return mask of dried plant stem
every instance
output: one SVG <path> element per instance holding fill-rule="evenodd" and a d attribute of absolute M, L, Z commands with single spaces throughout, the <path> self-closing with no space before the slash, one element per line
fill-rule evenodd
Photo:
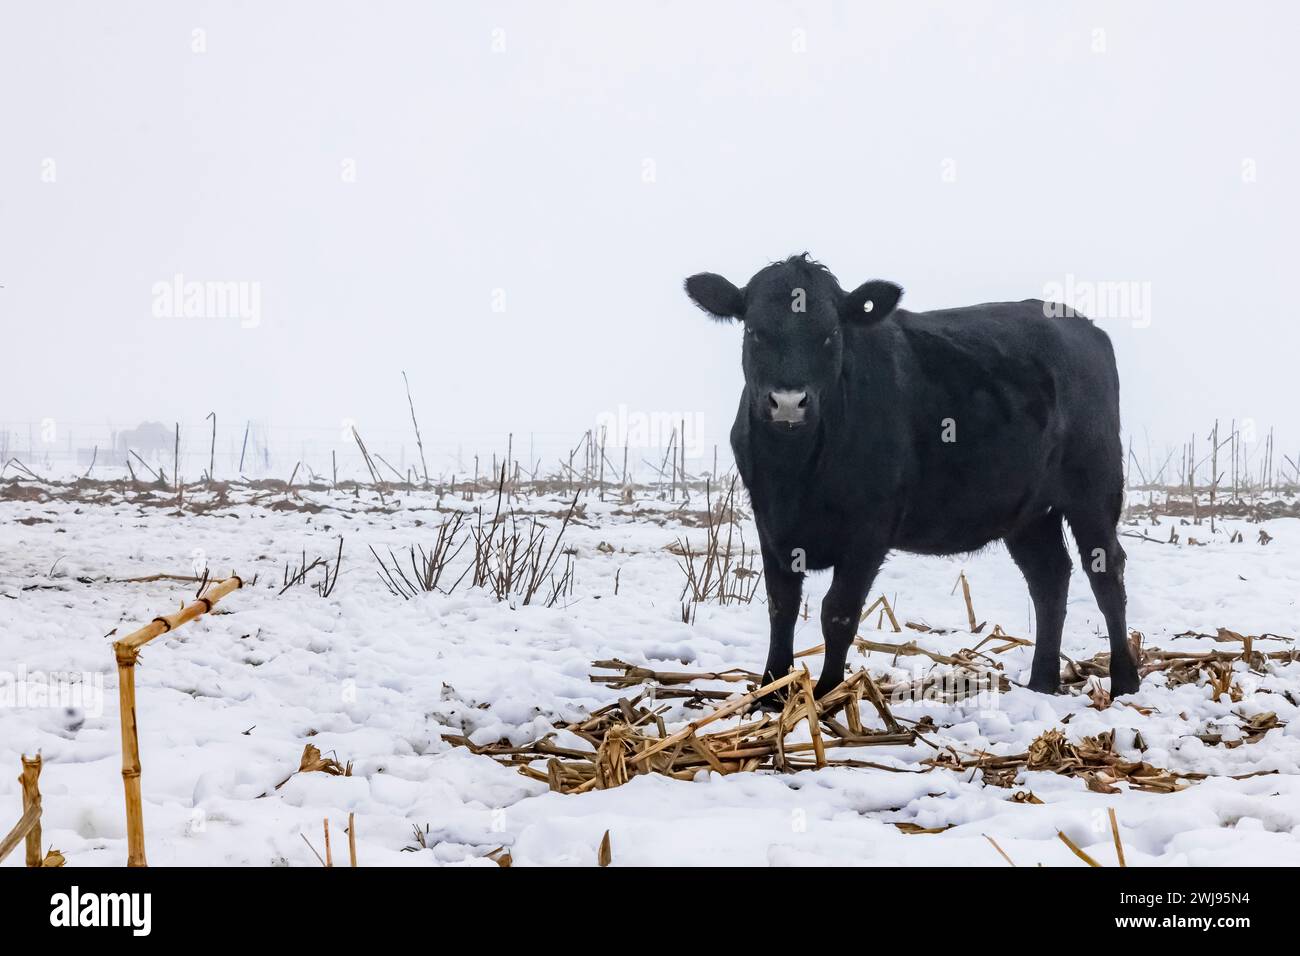
<path fill-rule="evenodd" d="M 1126 863 L 1123 846 L 1119 830 L 1116 813 L 1114 808 L 1108 808 L 1108 814 L 1111 828 L 1116 850 L 1119 867 L 1126 867 Z"/>
<path fill-rule="evenodd" d="M 142 458 L 133 450 L 128 449 L 130 455 L 135 457 L 154 477 L 156 481 L 162 481 L 162 477 L 159 472 L 154 469 Z"/>
<path fill-rule="evenodd" d="M 327 865 L 325 862 L 320 856 L 305 834 L 300 833 L 301 837 L 311 850 L 323 867 Z"/>
<path fill-rule="evenodd" d="M 348 819 L 348 837 L 350 864 L 351 867 L 357 867 L 357 859 L 355 829 L 355 813 L 350 811 Z"/>
<path fill-rule="evenodd" d="M 121 579 L 109 579 L 116 583 L 150 583 L 161 580 L 169 580 L 194 583 L 201 582 L 204 578 L 194 575 L 181 575 L 162 572 L 140 577 Z"/>
<path fill-rule="evenodd" d="M 0 863 L 20 844 L 33 828 L 39 825 L 41 810 L 40 803 L 29 806 L 13 829 L 0 841 Z"/>
<path fill-rule="evenodd" d="M 122 750 L 122 772 L 125 794 L 128 847 L 128 867 L 146 867 L 140 776 L 141 770 L 139 754 L 138 729 L 136 719 L 134 668 L 138 654 L 134 649 L 119 649 L 114 645 L 119 674 L 119 696 Z"/>
<path fill-rule="evenodd" d="M 382 481 L 371 457 L 355 426 L 352 429 L 352 434 L 370 473 L 375 488 L 379 495 L 382 507 L 387 507 Z"/>
<path fill-rule="evenodd" d="M 238 472 L 242 475 L 250 428 L 251 428 L 251 421 L 247 421 L 245 430 L 241 446 L 241 450 L 238 468 Z"/>
<path fill-rule="evenodd" d="M 747 693 L 718 709 L 700 720 L 691 722 L 686 728 L 662 739 L 629 759 L 629 763 L 638 764 L 669 747 L 684 741 L 702 727 L 743 710 L 755 701 L 774 691 L 787 686 L 800 679 L 803 672 L 792 670 L 789 674 Z"/>
<path fill-rule="evenodd" d="M 968 580 L 963 570 L 960 574 L 959 581 L 962 588 L 964 600 L 968 616 L 969 629 L 973 633 L 977 632 L 978 625 L 972 602 L 971 593 Z"/>
<path fill-rule="evenodd" d="M 39 812 L 41 799 L 38 782 L 42 765 L 42 756 L 38 753 L 36 757 L 30 759 L 21 755 L 22 773 L 19 779 L 22 789 L 23 808 L 25 813 L 34 805 Z M 42 858 L 40 849 L 42 832 L 39 813 L 35 822 L 26 835 L 26 866 L 31 867 L 41 867 Z"/>
<path fill-rule="evenodd" d="M 1085 852 L 1062 832 L 1058 830 L 1058 837 L 1076 856 L 1092 867 L 1101 867 L 1099 863 Z"/>
<path fill-rule="evenodd" d="M 417 441 L 417 446 L 420 455 L 424 487 L 428 487 L 429 479 L 421 435 L 412 400 L 409 383 L 405 372 L 403 370 L 402 374 L 404 382 L 413 424 Z"/>
<path fill-rule="evenodd" d="M 895 633 L 901 632 L 901 628 L 890 603 L 885 595 L 883 594 L 865 610 L 859 619 L 864 621 L 873 612 L 877 606 L 881 606 L 884 612 L 888 617 Z"/>
<path fill-rule="evenodd" d="M 219 599 L 242 586 L 242 581 L 237 575 L 211 586 L 193 603 L 170 615 L 157 617 L 148 624 L 114 643 L 113 647 L 118 667 L 122 754 L 122 774 L 125 794 L 129 867 L 146 867 L 142 798 L 140 778 L 141 771 L 138 730 L 136 714 L 135 667 L 140 649 L 151 640 L 211 610 Z"/>
<path fill-rule="evenodd" d="M 826 766 L 826 755 L 820 727 L 819 714 L 811 676 L 806 666 L 802 668 L 800 681 L 804 703 L 804 711 L 809 724 L 817 767 L 821 768 Z"/>
<path fill-rule="evenodd" d="M 1005 859 L 1007 863 L 1013 867 L 1017 866 L 1014 862 L 991 836 L 984 834 L 985 838 L 989 841 L 998 853 Z"/>
<path fill-rule="evenodd" d="M 208 417 L 212 419 L 212 424 L 210 448 L 210 460 L 207 479 L 209 483 L 214 482 L 215 458 L 215 442 L 216 418 L 215 411 L 209 413 Z"/>

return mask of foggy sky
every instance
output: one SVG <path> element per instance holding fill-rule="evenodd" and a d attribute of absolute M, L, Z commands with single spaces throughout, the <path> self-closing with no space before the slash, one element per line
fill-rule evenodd
<path fill-rule="evenodd" d="M 1162 444 L 1235 417 L 1278 426 L 1284 452 L 1300 443 L 1293 285 L 1300 136 L 1294 119 L 1296 10 L 1292 4 L 792 3 L 41 3 L 4 0 L 0 25 L 0 422 L 107 423 L 261 419 L 292 426 L 335 428 L 342 419 L 395 430 L 409 421 L 399 372 L 409 372 L 427 437 L 470 441 L 479 432 L 580 431 L 612 408 L 698 413 L 715 441 L 724 441 L 740 390 L 739 329 L 710 323 L 680 291 L 685 275 L 710 269 L 741 283 L 768 261 L 807 249 L 851 287 L 870 277 L 898 281 L 912 310 L 1042 296 L 1051 283 L 1127 283 L 1149 297 L 1149 316 L 1102 321 L 1119 354 L 1125 429 Z M 259 291 L 259 319 L 157 317 L 155 287 L 183 279 L 240 282 Z"/>

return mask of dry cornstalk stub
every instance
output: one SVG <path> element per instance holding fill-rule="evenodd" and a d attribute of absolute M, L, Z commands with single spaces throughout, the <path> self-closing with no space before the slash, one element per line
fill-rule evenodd
<path fill-rule="evenodd" d="M 38 753 L 33 759 L 21 755 L 22 772 L 19 779 L 22 790 L 24 812 L 34 805 L 39 810 L 42 802 L 38 783 L 42 765 L 42 756 Z M 25 862 L 28 867 L 40 867 L 42 863 L 42 856 L 40 848 L 42 831 L 38 814 L 36 821 L 26 835 Z"/>
<path fill-rule="evenodd" d="M 657 773 L 689 781 L 704 769 L 722 774 L 761 769 L 794 770 L 836 765 L 858 765 L 862 762 L 833 759 L 827 752 L 837 748 L 912 744 L 917 738 L 893 717 L 885 698 L 866 671 L 859 671 L 820 700 L 813 699 L 811 677 L 804 668 L 740 695 L 672 734 L 667 732 L 662 715 L 667 710 L 646 691 L 599 709 L 582 721 L 556 724 L 556 731 L 566 731 L 587 741 L 591 751 L 556 745 L 551 734 L 525 747 L 506 744 L 475 745 L 461 735 L 443 735 L 445 741 L 514 766 L 522 773 L 563 793 L 578 793 L 620 786 L 638 774 Z M 763 713 L 756 717 L 741 716 L 759 699 L 789 687 L 781 714 Z M 864 729 L 856 708 L 864 699 L 875 707 L 886 727 L 882 732 Z M 707 734 L 705 729 L 727 717 L 741 717 L 739 725 Z M 787 742 L 788 735 L 806 721 L 810 739 L 797 743 Z M 665 675 L 645 669 L 641 676 L 685 680 L 688 674 Z M 732 679 L 736 671 L 694 675 L 694 678 Z M 604 661 L 597 665 L 623 667 L 625 675 L 637 671 L 622 662 Z M 847 727 L 836 718 L 844 710 Z M 534 765 L 544 759 L 545 771 Z"/>
<path fill-rule="evenodd" d="M 210 611 L 221 598 L 242 586 L 243 582 L 237 575 L 209 585 L 194 602 L 172 614 L 158 617 L 143 627 L 114 642 L 113 647 L 119 675 L 119 703 L 122 750 L 122 769 L 127 819 L 128 867 L 142 867 L 147 865 L 145 854 L 139 737 L 136 715 L 135 668 L 141 648 L 154 639 Z"/>

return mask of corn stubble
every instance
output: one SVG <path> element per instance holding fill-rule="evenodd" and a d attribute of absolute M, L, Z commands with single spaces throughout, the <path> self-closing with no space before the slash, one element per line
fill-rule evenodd
<path fill-rule="evenodd" d="M 574 551 L 561 547 L 565 532 L 579 510 L 579 497 L 576 493 L 553 537 L 537 515 L 521 515 L 509 504 L 505 465 L 500 470 L 495 511 L 490 521 L 485 519 L 485 511 L 478 511 L 476 522 L 470 526 L 459 512 L 443 520 L 436 529 L 436 538 L 428 552 L 420 545 L 409 546 L 404 560 L 390 550 L 387 559 L 370 548 L 379 566 L 378 575 L 390 593 L 408 601 L 421 593 L 439 592 L 449 594 L 468 579 L 470 586 L 481 588 L 503 602 L 516 600 L 523 605 L 539 602 L 549 608 L 574 591 Z M 469 562 L 453 581 L 445 572 L 468 544 L 473 547 Z"/>
<path fill-rule="evenodd" d="M 506 764 L 564 794 L 618 787 L 639 774 L 655 773 L 690 782 L 703 770 L 723 774 L 761 770 L 788 772 L 832 766 L 867 767 L 900 773 L 927 773 L 939 769 L 980 775 L 986 785 L 1010 789 L 1029 772 L 1048 772 L 1081 779 L 1092 792 L 1120 794 L 1120 784 L 1149 793 L 1174 793 L 1211 775 L 1170 771 L 1120 753 L 1113 731 L 1071 742 L 1059 728 L 1047 729 L 1018 754 L 961 753 L 926 736 L 938 730 L 928 715 L 917 722 L 896 717 L 888 701 L 921 698 L 946 685 L 934 673 L 918 680 L 881 684 L 862 668 L 818 701 L 814 699 L 810 674 L 802 667 L 761 687 L 754 673 L 739 669 L 714 672 L 659 671 L 615 659 L 594 662 L 595 667 L 617 673 L 592 673 L 591 681 L 617 689 L 643 688 L 636 694 L 600 708 L 582 721 L 555 723 L 555 729 L 582 737 L 591 750 L 558 746 L 554 733 L 521 747 L 503 742 L 478 746 L 462 735 L 446 734 L 443 740 Z M 1296 650 L 1264 653 L 1253 648 L 1254 639 L 1221 628 L 1219 633 L 1242 639 L 1243 651 L 1175 652 L 1144 648 L 1138 631 L 1131 641 L 1143 675 L 1165 671 L 1172 683 L 1201 682 L 1220 698 L 1239 699 L 1240 689 L 1232 680 L 1234 660 L 1260 668 L 1272 661 L 1295 661 Z M 989 656 L 1029 643 L 995 628 L 977 647 L 943 655 L 909 643 L 895 644 L 857 639 L 859 650 L 922 656 L 974 678 L 934 699 L 957 700 L 995 687 L 1006 692 L 1011 684 Z M 871 746 L 909 746 L 920 743 L 934 751 L 911 768 L 841 757 L 834 751 Z M 1062 683 L 1090 696 L 1099 708 L 1112 706 L 1108 693 L 1097 693 L 1097 676 L 1108 673 L 1108 654 L 1083 661 L 1068 661 Z M 1212 733 L 1200 736 L 1204 742 L 1232 747 L 1251 744 L 1284 724 L 1272 713 L 1240 717 L 1242 737 L 1230 741 Z M 670 706 L 663 700 L 685 698 L 689 707 L 720 700 L 724 703 L 675 732 L 668 732 L 664 717 Z M 781 712 L 746 716 L 760 698 L 779 693 L 784 703 Z M 701 680 L 751 684 L 745 694 L 687 686 Z M 874 710 L 882 727 L 864 727 L 862 704 Z M 723 730 L 704 732 L 707 726 L 740 715 L 741 723 Z M 1030 791 L 1019 791 L 1011 798 L 1014 803 L 1042 804 Z M 787 737 L 806 722 L 810 739 L 791 743 Z M 1147 748 L 1139 733 L 1133 745 L 1140 752 Z M 903 827 L 907 833 L 941 832 Z M 997 643 L 987 654 L 978 648 Z M 1126 701 L 1142 714 L 1151 712 Z"/>

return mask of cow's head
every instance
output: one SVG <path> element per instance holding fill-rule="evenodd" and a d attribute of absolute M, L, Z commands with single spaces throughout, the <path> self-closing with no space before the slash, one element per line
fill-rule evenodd
<path fill-rule="evenodd" d="M 745 328 L 742 363 L 748 397 L 755 417 L 781 431 L 792 431 L 816 421 L 821 400 L 838 379 L 842 370 L 845 333 L 852 327 L 872 325 L 886 318 L 895 308 L 903 292 L 896 284 L 875 280 L 867 282 L 846 294 L 834 276 L 824 267 L 804 254 L 773 264 L 759 271 L 742 290 L 718 274 L 700 273 L 685 280 L 685 291 L 700 308 L 718 320 L 741 320 Z"/>

